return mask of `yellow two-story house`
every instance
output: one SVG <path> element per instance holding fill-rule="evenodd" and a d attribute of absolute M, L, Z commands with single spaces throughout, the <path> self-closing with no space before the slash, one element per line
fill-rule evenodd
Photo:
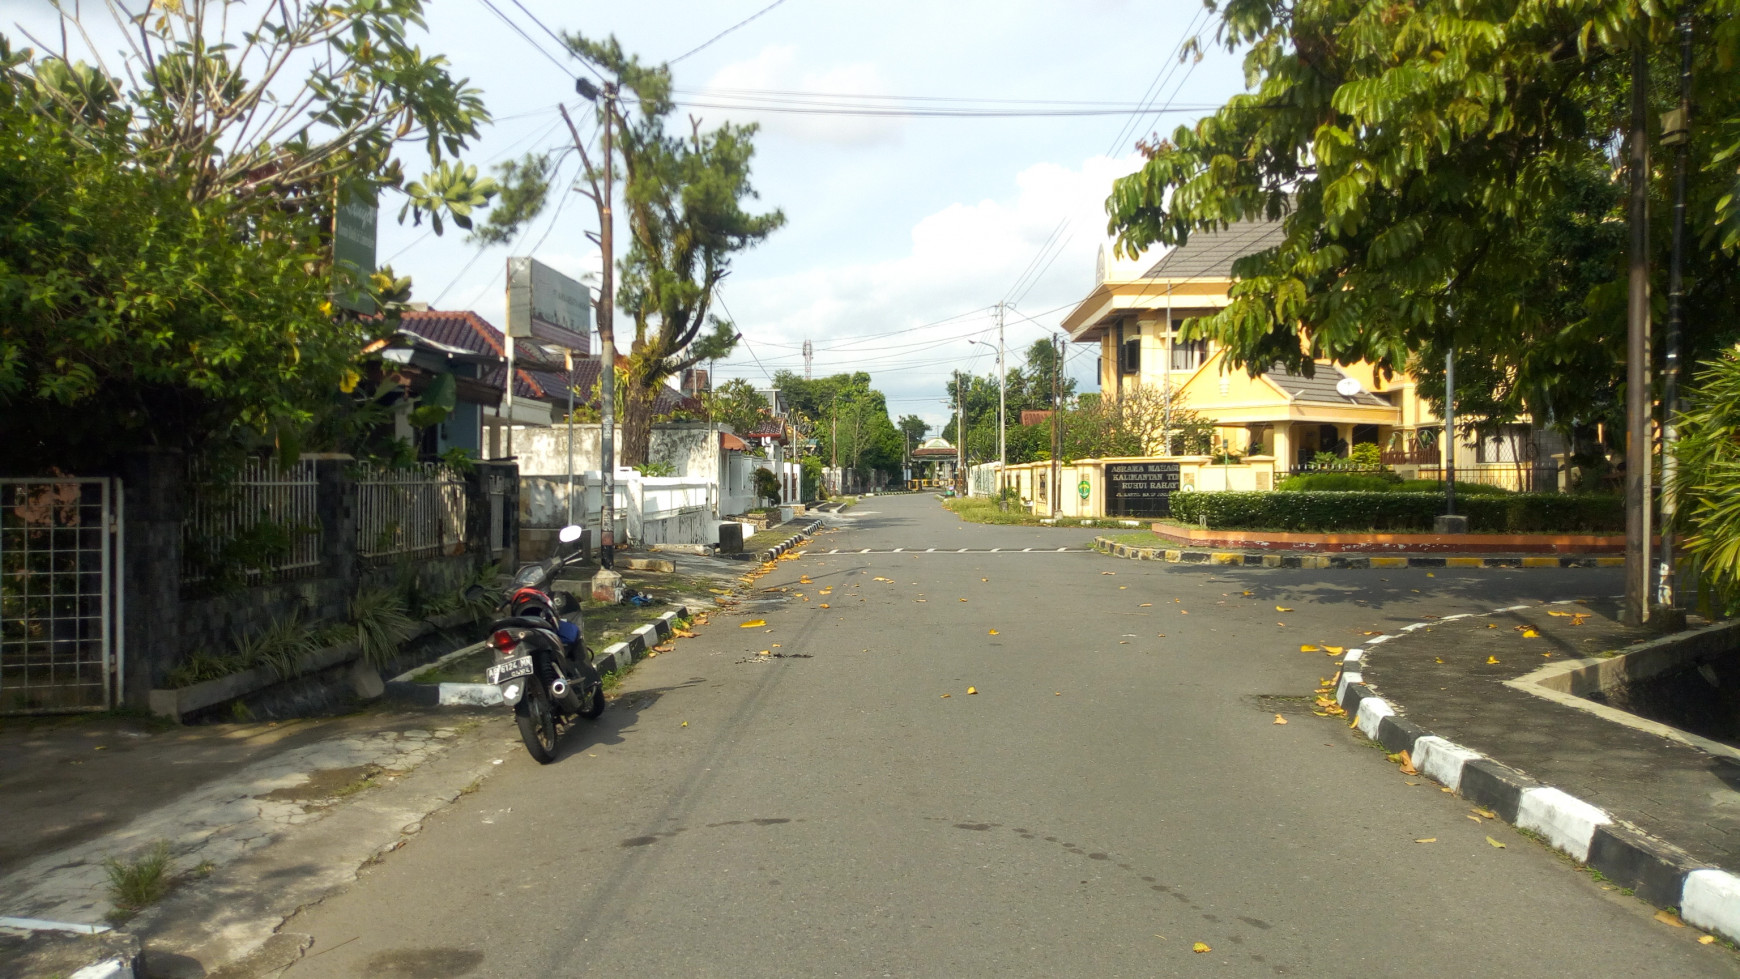
<path fill-rule="evenodd" d="M 1280 222 L 1242 221 L 1216 232 L 1197 232 L 1186 244 L 1136 262 L 1112 260 L 1102 251 L 1095 288 L 1062 320 L 1072 342 L 1099 345 L 1099 381 L 1102 396 L 1115 398 L 1142 387 L 1172 393 L 1190 410 L 1213 422 L 1221 445 L 1240 456 L 1273 456 L 1277 475 L 1304 467 L 1321 451 L 1346 456 L 1351 446 L 1371 442 L 1384 450 L 1384 462 L 1408 476 L 1434 479 L 1442 476 L 1441 420 L 1417 392 L 1414 378 L 1402 372 L 1385 380 L 1367 363 L 1344 366 L 1318 360 L 1312 378 L 1279 368 L 1253 376 L 1224 362 L 1222 351 L 1211 340 L 1182 340 L 1178 330 L 1186 319 L 1210 314 L 1228 305 L 1235 259 L 1272 246 L 1281 236 Z M 1558 488 L 1556 454 L 1563 451 L 1555 436 L 1525 424 L 1508 426 L 1491 436 L 1456 446 L 1457 480 L 1550 491 Z"/>

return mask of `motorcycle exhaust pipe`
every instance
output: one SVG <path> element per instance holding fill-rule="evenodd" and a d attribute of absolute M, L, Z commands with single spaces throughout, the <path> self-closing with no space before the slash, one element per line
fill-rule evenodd
<path fill-rule="evenodd" d="M 579 699 L 577 691 L 564 680 L 558 677 L 550 683 L 549 688 L 552 700 L 556 701 L 566 710 L 570 712 L 578 712 L 582 706 Z"/>

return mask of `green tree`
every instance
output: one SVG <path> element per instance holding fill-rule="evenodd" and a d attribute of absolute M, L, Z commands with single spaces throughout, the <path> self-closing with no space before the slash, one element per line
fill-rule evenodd
<path fill-rule="evenodd" d="M 1650 71 L 1652 113 L 1677 101 L 1675 7 L 1656 0 L 1570 0 L 1554 3 L 1324 3 L 1313 0 L 1225 0 L 1219 38 L 1231 48 L 1243 47 L 1251 89 L 1208 117 L 1143 146 L 1147 163 L 1115 184 L 1107 209 L 1125 254 L 1244 219 L 1280 219 L 1285 233 L 1274 247 L 1235 262 L 1231 303 L 1217 314 L 1185 324 L 1185 336 L 1211 336 L 1227 348 L 1231 361 L 1256 373 L 1280 363 L 1309 374 L 1316 358 L 1410 370 L 1435 385 L 1446 353 L 1494 394 L 1479 411 L 1488 422 L 1525 411 L 1574 434 L 1610 417 L 1617 403 L 1624 332 L 1624 219 L 1613 172 L 1626 125 L 1630 50 L 1645 45 Z M 1694 355 L 1719 348 L 1734 332 L 1730 311 L 1740 299 L 1740 185 L 1733 165 L 1740 154 L 1740 89 L 1732 84 L 1732 64 L 1740 48 L 1740 0 L 1697 0 L 1682 6 L 1696 18 L 1693 166 L 1688 203 L 1688 348 Z M 1655 213 L 1664 213 L 1668 167 L 1650 173 Z"/>
<path fill-rule="evenodd" d="M 397 386 L 354 395 L 368 367 L 360 355 L 367 341 L 391 333 L 410 284 L 384 271 L 365 283 L 333 265 L 330 239 L 337 201 L 396 189 L 412 217 L 466 224 L 495 191 L 454 159 L 488 118 L 475 92 L 405 39 L 422 15 L 418 1 L 268 4 L 250 27 L 217 0 L 184 0 L 131 19 L 117 2 L 109 7 L 132 32 L 119 62 L 84 63 L 69 50 L 17 51 L 0 39 L 0 322 L 0 460 L 14 471 L 93 469 L 110 464 L 117 452 L 143 445 L 184 447 L 211 454 L 271 447 L 292 454 L 307 438 L 342 439 L 383 418 L 384 402 L 404 397 Z M 331 307 L 334 286 L 371 292 L 386 315 L 364 319 Z M 427 153 L 433 173 L 408 182 L 396 150 L 413 141 Z M 71 37 L 85 36 L 74 14 L 62 13 Z"/>
<path fill-rule="evenodd" d="M 923 440 L 931 426 L 918 416 L 909 414 L 901 417 L 896 425 L 909 445 L 915 446 Z"/>
<path fill-rule="evenodd" d="M 577 34 L 565 34 L 568 49 L 613 79 L 597 102 L 598 122 L 615 127 L 615 156 L 620 160 L 628 246 L 618 263 L 615 310 L 631 319 L 634 329 L 628 357 L 622 443 L 618 451 L 623 465 L 646 462 L 655 403 L 664 380 L 702 361 L 726 356 L 738 338 L 735 325 L 713 313 L 718 285 L 730 272 L 735 254 L 758 243 L 785 223 L 780 210 L 756 214 L 743 209 L 757 195 L 749 180 L 757 127 L 725 124 L 706 132 L 692 116 L 688 135 L 670 133 L 666 126 L 674 112 L 669 65 L 650 66 L 624 51 L 614 36 L 598 42 Z M 485 241 L 503 240 L 546 206 L 550 158 L 531 157 L 500 169 L 511 205 L 494 214 L 478 235 Z M 597 165 L 615 167 L 615 159 Z"/>
<path fill-rule="evenodd" d="M 711 421 L 729 424 L 739 434 L 750 432 L 762 421 L 768 418 L 770 407 L 766 398 L 746 380 L 738 378 L 726 382 L 718 388 L 703 395 L 702 400 Z"/>
<path fill-rule="evenodd" d="M 1686 533 L 1685 547 L 1699 559 L 1705 577 L 1715 588 L 1719 612 L 1732 613 L 1740 604 L 1740 441 L 1734 437 L 1740 430 L 1740 352 L 1729 350 L 1701 366 L 1685 412 L 1680 418 L 1675 491 L 1679 499 L 1678 522 Z"/>
<path fill-rule="evenodd" d="M 860 478 L 868 482 L 898 480 L 903 462 L 902 436 L 889 417 L 884 394 L 870 387 L 870 374 L 861 372 L 807 380 L 789 371 L 779 371 L 773 380 L 795 415 L 802 419 L 817 441 L 819 457 L 831 465 L 836 457 L 841 467 L 857 472 Z"/>

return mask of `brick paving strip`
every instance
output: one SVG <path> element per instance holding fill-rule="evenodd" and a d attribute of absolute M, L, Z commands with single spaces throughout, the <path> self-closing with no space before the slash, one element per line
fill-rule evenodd
<path fill-rule="evenodd" d="M 1677 909 L 1687 923 L 1740 942 L 1740 878 L 1720 868 L 1740 868 L 1740 751 L 1643 721 L 1632 727 L 1572 705 L 1568 695 L 1554 700 L 1528 692 L 1516 680 L 1546 665 L 1635 650 L 1653 634 L 1618 624 L 1612 603 L 1559 603 L 1522 606 L 1414 623 L 1395 634 L 1374 637 L 1345 655 L 1335 697 L 1364 734 L 1394 753 L 1407 749 L 1417 770 L 1518 827 L 1536 833 L 1552 846 L 1658 907 Z M 1726 624 L 1710 627 L 1728 644 L 1739 631 Z M 1684 642 L 1685 634 L 1654 642 Z"/>

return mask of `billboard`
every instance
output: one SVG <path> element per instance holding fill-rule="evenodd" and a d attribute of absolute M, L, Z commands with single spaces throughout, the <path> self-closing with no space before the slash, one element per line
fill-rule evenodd
<path fill-rule="evenodd" d="M 508 258 L 508 293 L 507 333 L 511 336 L 528 338 L 586 353 L 591 351 L 591 307 L 589 290 L 579 282 L 531 258 Z"/>

